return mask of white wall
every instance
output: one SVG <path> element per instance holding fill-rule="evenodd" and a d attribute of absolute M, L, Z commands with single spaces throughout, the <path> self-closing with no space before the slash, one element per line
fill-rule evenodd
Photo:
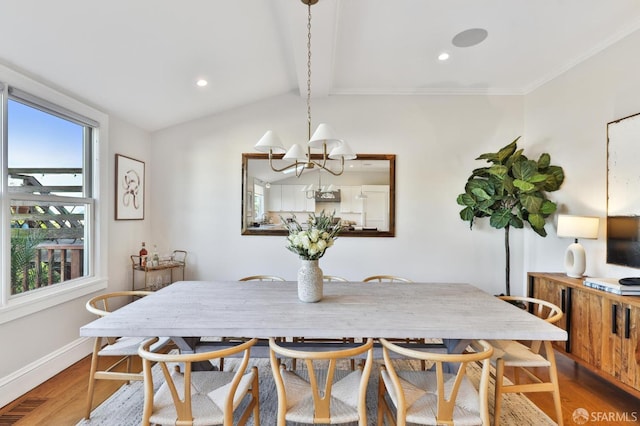
<path fill-rule="evenodd" d="M 87 295 L 28 316 L 0 325 L 0 342 L 3 342 L 0 369 L 0 407 L 10 402 L 25 392 L 56 374 L 90 353 L 92 349 L 90 340 L 79 337 L 79 328 L 96 318 L 85 310 L 86 300 L 93 295 Z M 107 291 L 130 289 L 131 271 L 129 255 L 138 252 L 140 241 L 151 237 L 150 220 L 138 221 L 115 221 L 113 212 L 114 188 L 115 153 L 119 153 L 148 162 L 149 146 L 149 134 L 112 115 L 109 121 L 109 157 L 101 159 L 107 164 L 108 170 L 106 174 L 109 191 L 103 201 L 110 205 L 107 216 L 108 222 L 109 246 L 107 251 L 109 259 L 109 278 Z"/>
<path fill-rule="evenodd" d="M 504 285 L 504 257 L 503 234 L 480 221 L 472 232 L 459 217 L 456 200 L 472 170 L 485 164 L 474 160 L 481 152 L 496 151 L 523 132 L 523 98 L 513 96 L 338 96 L 312 100 L 313 123 L 328 122 L 359 153 L 396 154 L 396 238 L 340 238 L 319 262 L 326 273 L 358 280 L 368 275 L 384 273 L 402 275 L 418 281 L 471 282 L 491 292 L 501 292 Z M 181 248 L 189 251 L 188 278 L 201 280 L 223 279 L 234 280 L 246 275 L 265 273 L 295 279 L 299 260 L 284 248 L 284 237 L 240 236 L 241 178 L 241 152 L 253 152 L 253 146 L 267 129 L 277 130 L 286 145 L 306 140 L 305 100 L 293 93 L 158 132 L 152 136 L 153 230 L 162 230 L 161 248 Z M 512 231 L 512 277 L 522 277 L 522 232 Z M 524 286 L 521 282 L 512 284 L 516 289 Z"/>
<path fill-rule="evenodd" d="M 525 135 L 528 142 L 541 147 L 552 154 L 552 161 L 565 169 L 566 179 L 560 191 L 554 193 L 562 213 L 597 216 L 602 217 L 598 240 L 580 240 L 587 253 L 587 275 L 613 277 L 636 276 L 640 273 L 635 269 L 606 264 L 606 237 L 605 221 L 606 213 L 607 149 L 606 128 L 608 122 L 640 112 L 640 56 L 635 53 L 640 42 L 640 32 L 636 32 L 604 51 L 579 65 L 526 96 L 525 109 Z M 548 227 L 549 236 L 545 239 L 536 238 L 530 231 L 525 237 L 525 269 L 532 271 L 564 271 L 564 250 L 573 241 L 556 237 L 554 228 Z"/>

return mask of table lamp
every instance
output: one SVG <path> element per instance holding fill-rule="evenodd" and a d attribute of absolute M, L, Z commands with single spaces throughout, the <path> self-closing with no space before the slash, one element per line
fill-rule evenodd
<path fill-rule="evenodd" d="M 565 253 L 565 259 L 564 263 L 567 276 L 577 278 L 583 277 L 586 267 L 586 259 L 584 247 L 578 242 L 578 238 L 597 239 L 598 234 L 599 222 L 599 217 L 594 217 L 567 215 L 558 215 L 557 234 L 560 237 L 568 237 L 576 239 L 573 244 L 569 245 Z"/>

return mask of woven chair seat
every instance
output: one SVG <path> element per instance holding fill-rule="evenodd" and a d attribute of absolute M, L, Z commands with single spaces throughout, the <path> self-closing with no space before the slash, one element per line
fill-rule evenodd
<path fill-rule="evenodd" d="M 281 367 L 281 374 L 287 390 L 287 409 L 286 420 L 303 423 L 313 423 L 314 417 L 314 403 L 311 386 L 306 377 Z M 357 389 L 362 377 L 362 370 L 355 370 L 333 384 L 331 395 L 330 408 L 332 420 L 336 423 L 342 423 L 357 422 L 359 418 L 358 409 L 358 393 L 352 390 Z M 322 384 L 326 379 L 328 370 L 316 370 L 316 377 Z"/>
<path fill-rule="evenodd" d="M 436 372 L 428 371 L 397 371 L 404 391 L 407 408 L 406 422 L 426 425 L 438 425 L 436 420 L 438 396 Z M 477 425 L 482 424 L 477 392 L 468 378 L 464 377 L 459 389 L 453 414 L 453 421 L 456 426 Z M 387 387 L 390 398 L 397 409 L 398 403 L 393 384 L 388 372 L 383 370 L 381 376 Z M 445 374 L 445 394 L 449 393 L 451 384 L 455 376 L 451 374 Z"/>
<path fill-rule="evenodd" d="M 548 367 L 552 364 L 546 358 L 539 354 L 531 351 L 530 348 L 523 344 L 515 341 L 494 340 L 489 342 L 494 348 L 494 354 L 491 359 L 492 365 L 496 365 L 497 359 L 502 358 L 504 361 L 504 365 L 508 367 Z"/>
<path fill-rule="evenodd" d="M 148 338 L 142 337 L 120 337 L 113 343 L 105 346 L 97 353 L 101 356 L 132 356 L 136 355 L 140 344 Z M 155 352 L 162 348 L 170 342 L 170 338 L 166 337 L 162 337 L 159 341 L 152 345 L 151 350 Z"/>
<path fill-rule="evenodd" d="M 203 425 L 222 424 L 224 420 L 224 414 L 223 410 L 225 399 L 229 392 L 230 383 L 236 373 L 230 372 L 206 371 L 204 372 L 192 372 L 191 394 L 194 425 Z M 154 396 L 153 407 L 153 413 L 148 421 L 153 424 L 176 424 L 177 414 L 168 386 L 165 381 Z M 254 370 L 249 370 L 241 379 L 234 397 L 233 408 L 236 409 L 251 386 L 254 378 Z M 184 390 L 184 377 L 182 373 L 174 371 L 172 376 L 177 389 Z"/>

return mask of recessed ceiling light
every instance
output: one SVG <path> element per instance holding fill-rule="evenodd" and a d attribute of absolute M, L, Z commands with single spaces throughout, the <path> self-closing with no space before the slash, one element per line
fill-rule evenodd
<path fill-rule="evenodd" d="M 444 53 L 440 53 L 437 60 L 444 61 L 448 60 L 450 56 L 447 52 L 442 52 Z"/>
<path fill-rule="evenodd" d="M 199 87 L 203 87 L 207 86 L 208 82 L 207 80 L 203 79 L 199 79 L 196 81 L 196 85 Z"/>
<path fill-rule="evenodd" d="M 461 32 L 454 36 L 452 40 L 452 44 L 457 47 L 469 47 L 474 46 L 480 43 L 486 39 L 488 35 L 487 30 L 480 28 L 473 28 Z"/>

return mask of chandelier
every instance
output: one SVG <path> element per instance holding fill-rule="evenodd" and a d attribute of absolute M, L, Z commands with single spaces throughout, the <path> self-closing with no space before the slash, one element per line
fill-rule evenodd
<path fill-rule="evenodd" d="M 341 175 L 344 171 L 344 161 L 357 158 L 346 142 L 336 137 L 330 126 L 324 123 L 320 124 L 312 135 L 311 132 L 312 124 L 311 119 L 311 6 L 319 0 L 301 0 L 308 8 L 307 31 L 307 117 L 308 139 L 306 150 L 298 144 L 294 144 L 289 150 L 285 149 L 280 139 L 274 131 L 268 130 L 255 146 L 256 151 L 269 153 L 269 165 L 274 172 L 288 172 L 295 171 L 296 177 L 300 177 L 305 170 L 311 170 L 315 168 L 325 170 L 335 176 Z M 273 165 L 273 155 L 285 153 L 282 159 L 294 162 L 279 169 Z M 340 170 L 334 170 L 327 165 L 328 160 L 340 160 Z M 321 149 L 321 161 L 319 155 L 313 156 L 312 149 Z"/>

